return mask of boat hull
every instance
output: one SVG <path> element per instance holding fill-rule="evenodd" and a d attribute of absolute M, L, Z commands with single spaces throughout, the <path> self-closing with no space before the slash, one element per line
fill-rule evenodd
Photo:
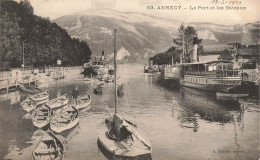
<path fill-rule="evenodd" d="M 219 97 L 225 97 L 236 98 L 240 98 L 249 96 L 249 94 L 248 93 L 242 94 L 234 94 L 228 93 L 216 92 L 216 96 Z"/>
<path fill-rule="evenodd" d="M 47 105 L 43 105 L 45 106 L 42 106 L 38 108 L 33 112 L 32 117 L 32 121 L 33 125 L 39 128 L 41 128 L 45 127 L 49 124 L 51 119 L 53 116 L 53 110 L 49 107 Z M 47 115 L 40 115 L 37 113 L 42 112 L 43 112 L 44 108 L 45 110 L 49 110 L 48 111 Z M 42 119 L 39 119 L 40 118 Z"/>
<path fill-rule="evenodd" d="M 70 106 L 66 108 L 62 108 L 65 109 L 61 111 L 61 113 L 55 115 L 52 119 L 50 123 L 50 126 L 51 130 L 57 133 L 60 133 L 64 131 L 72 128 L 78 124 L 79 122 L 79 113 L 78 109 L 73 106 Z M 71 112 L 74 112 L 72 115 Z M 69 119 L 68 117 L 69 115 Z M 65 124 L 64 122 L 65 120 Z M 65 117 L 67 118 L 64 118 Z"/>
<path fill-rule="evenodd" d="M 64 157 L 65 148 L 63 144 L 52 132 L 48 131 L 44 133 L 41 140 L 37 147 L 34 150 L 32 154 L 32 159 L 35 160 L 51 159 L 56 160 L 62 160 Z M 44 144 L 44 139 L 48 139 L 50 143 L 51 142 L 55 144 L 52 146 L 47 146 L 49 145 L 45 143 Z M 46 148 L 42 148 L 42 147 L 46 144 Z M 58 145 L 58 149 L 57 147 Z"/>
<path fill-rule="evenodd" d="M 51 100 L 46 103 L 46 105 L 47 105 L 51 108 L 53 109 L 60 108 L 64 106 L 68 105 L 69 99 L 66 93 L 65 95 L 63 95 L 61 96 Z"/>
<path fill-rule="evenodd" d="M 19 84 L 19 89 L 24 92 L 32 94 L 35 94 L 44 91 L 41 89 L 36 87 L 32 88 L 29 88 L 27 87 L 23 84 Z"/>
<path fill-rule="evenodd" d="M 91 98 L 88 94 L 88 100 L 85 101 L 83 96 L 81 100 L 81 97 L 79 97 L 79 101 L 77 105 L 74 106 L 78 109 L 78 110 L 89 107 L 90 109 L 91 100 Z"/>
<path fill-rule="evenodd" d="M 102 122 L 98 129 L 98 143 L 108 152 L 114 156 L 124 157 L 127 158 L 131 158 L 141 156 L 143 156 L 151 153 L 151 148 L 148 149 L 146 146 L 142 145 L 142 143 L 138 143 L 138 140 L 137 140 L 131 144 L 125 141 L 119 141 L 108 138 L 108 130 L 111 129 L 107 123 L 106 122 L 106 121 L 110 121 L 112 118 L 111 116 L 108 120 L 107 118 L 104 122 Z M 133 127 L 132 124 L 127 124 L 130 125 Z M 148 141 L 147 138 L 146 141 Z"/>

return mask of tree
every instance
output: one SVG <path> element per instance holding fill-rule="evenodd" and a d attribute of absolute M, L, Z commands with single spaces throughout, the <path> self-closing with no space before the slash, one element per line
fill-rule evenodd
<path fill-rule="evenodd" d="M 193 43 L 195 38 L 199 36 L 197 36 L 197 31 L 192 26 L 188 26 L 185 28 L 182 24 L 178 30 L 178 34 L 177 38 L 173 39 L 174 47 L 176 47 L 176 49 L 181 50 L 183 53 L 183 47 L 184 49 L 184 54 L 189 55 L 193 52 Z M 202 52 L 203 50 L 202 39 L 198 39 L 198 38 L 196 39 L 198 46 L 198 53 Z M 184 46 L 183 44 L 184 42 Z"/>
<path fill-rule="evenodd" d="M 22 44 L 24 44 L 24 52 L 25 62 L 26 66 L 32 65 L 35 67 L 39 67 L 47 65 L 51 65 L 55 64 L 59 58 L 62 62 L 62 64 L 71 65 L 81 65 L 89 61 L 92 53 L 87 43 L 87 42 L 72 38 L 69 36 L 65 29 L 63 29 L 56 24 L 52 22 L 47 18 L 43 18 L 39 16 L 34 15 L 33 8 L 28 0 L 24 0 L 19 3 L 14 1 L 5 1 L 1 2 L 0 17 L 1 15 L 0 24 L 0 32 L 1 36 L 0 49 L 0 61 L 1 59 L 0 67 L 3 68 L 16 67 L 20 67 L 22 63 Z"/>

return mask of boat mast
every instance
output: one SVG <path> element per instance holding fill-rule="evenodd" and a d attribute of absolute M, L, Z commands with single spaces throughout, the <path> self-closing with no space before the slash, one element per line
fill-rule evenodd
<path fill-rule="evenodd" d="M 24 71 L 24 65 L 25 67 L 24 60 L 24 42 L 23 45 L 23 73 Z"/>
<path fill-rule="evenodd" d="M 116 42 L 116 29 L 114 29 L 114 75 L 115 89 L 115 114 L 117 114 L 118 101 L 117 98 L 118 100 L 117 93 L 117 57 Z"/>

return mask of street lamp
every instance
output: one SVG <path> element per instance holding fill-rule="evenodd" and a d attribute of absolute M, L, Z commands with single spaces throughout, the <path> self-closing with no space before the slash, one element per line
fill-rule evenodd
<path fill-rule="evenodd" d="M 57 65 L 60 66 L 61 64 L 61 60 L 59 58 L 57 61 Z M 59 74 L 59 76 L 61 76 L 60 72 Z M 60 71 L 60 67 L 59 70 Z M 58 78 L 58 77 L 57 76 L 57 78 Z"/>

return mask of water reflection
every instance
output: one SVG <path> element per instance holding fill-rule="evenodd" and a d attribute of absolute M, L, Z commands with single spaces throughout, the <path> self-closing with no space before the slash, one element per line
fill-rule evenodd
<path fill-rule="evenodd" d="M 199 117 L 208 121 L 213 122 L 227 123 L 233 120 L 233 115 L 228 111 L 233 111 L 240 110 L 240 104 L 239 102 L 235 100 L 227 101 L 218 101 L 215 97 L 215 95 L 208 92 L 205 92 L 189 88 L 183 87 L 180 90 L 180 103 L 183 108 L 183 109 L 182 113 L 181 111 L 179 117 L 181 119 L 181 123 L 193 123 L 195 128 L 198 126 L 197 121 L 197 117 Z"/>
<path fill-rule="evenodd" d="M 258 156 L 258 145 L 259 132 L 258 121 L 260 113 L 259 105 L 259 101 L 254 99 L 218 100 L 214 94 L 212 94 L 188 88 L 179 88 L 169 89 L 157 83 L 158 75 L 146 74 L 143 73 L 143 66 L 119 66 L 120 81 L 126 84 L 125 90 L 127 94 L 119 98 L 119 113 L 125 117 L 128 115 L 145 133 L 149 138 L 153 148 L 152 154 L 142 159 L 168 160 L 177 159 L 175 160 L 210 159 L 256 159 Z M 84 77 L 78 76 L 71 78 L 67 78 L 49 83 L 44 87 L 49 90 L 50 95 L 50 99 L 55 98 L 58 93 L 62 95 L 66 93 L 71 97 L 71 92 L 78 84 L 80 95 L 90 94 L 92 100 L 91 105 L 91 110 L 80 110 L 80 123 L 76 127 L 61 134 L 55 134 L 66 146 L 65 159 L 75 159 L 79 160 L 87 159 L 104 160 L 109 159 L 103 151 L 97 144 L 97 125 L 110 115 L 104 105 L 106 103 L 113 113 L 114 100 L 113 89 L 113 84 L 105 83 L 103 95 L 93 95 L 93 87 L 101 82 L 95 79 L 90 82 L 84 81 Z M 18 91 L 0 95 L 0 159 L 31 159 L 32 153 L 39 141 L 40 134 L 37 128 L 32 125 L 32 121 L 29 114 L 25 116 L 26 112 L 22 110 L 19 102 L 26 98 L 27 94 Z M 234 153 L 237 151 L 245 151 L 240 153 Z M 227 153 L 221 151 L 231 151 Z M 99 149 L 102 153 L 98 153 Z"/>

